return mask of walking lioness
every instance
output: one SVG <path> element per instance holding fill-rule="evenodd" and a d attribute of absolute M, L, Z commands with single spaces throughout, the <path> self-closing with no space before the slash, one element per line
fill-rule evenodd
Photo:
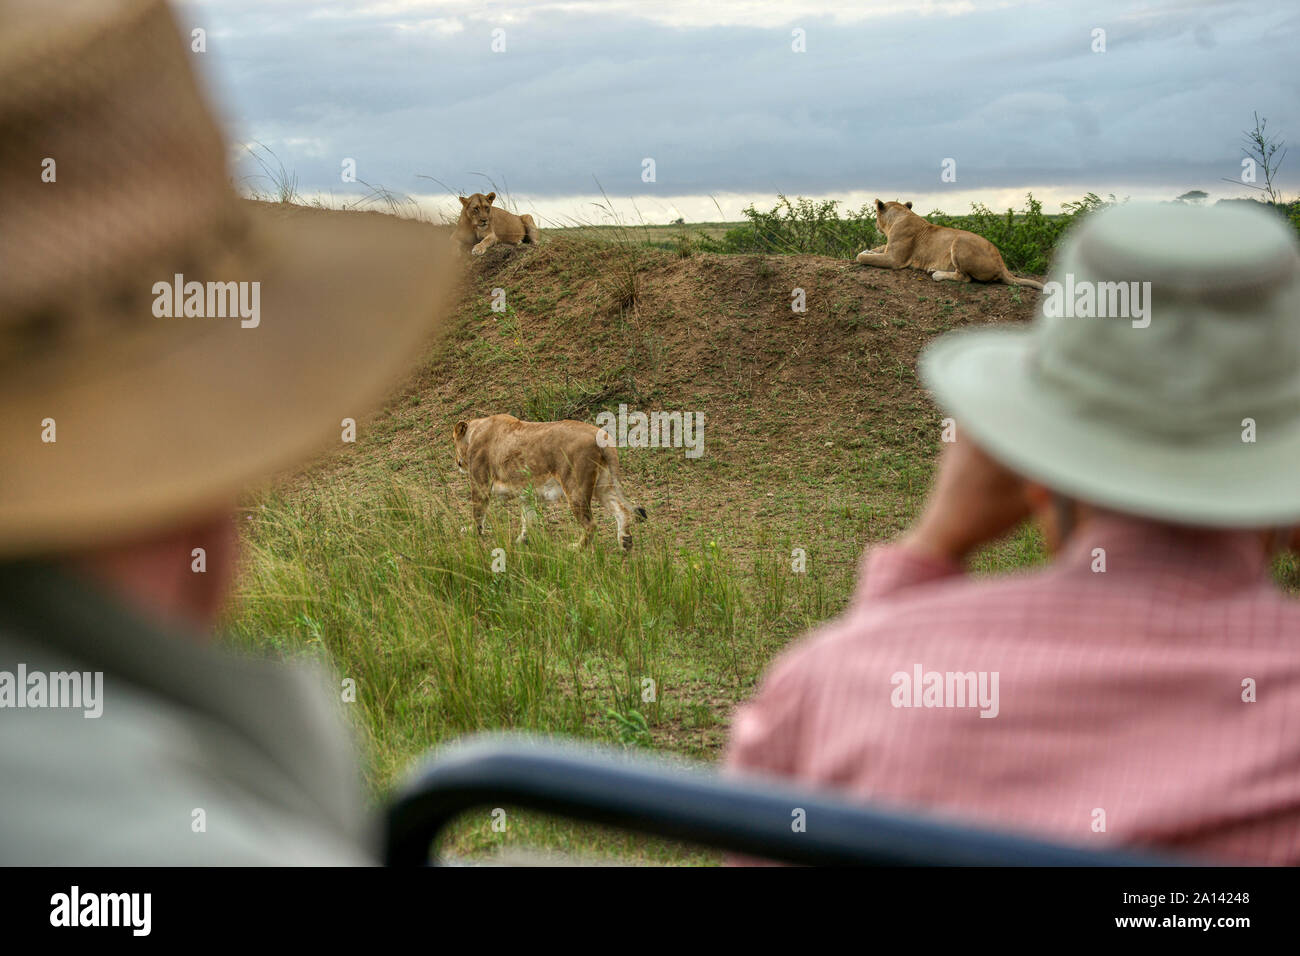
<path fill-rule="evenodd" d="M 495 191 L 488 194 L 476 193 L 468 197 L 458 197 L 462 207 L 458 223 L 452 237 L 453 241 L 460 245 L 462 251 L 472 246 L 472 254 L 480 255 L 497 242 L 512 244 L 537 243 L 538 229 L 530 215 L 516 215 L 492 204 L 496 197 Z"/>
<path fill-rule="evenodd" d="M 1043 285 L 1035 280 L 1015 277 L 1007 269 L 997 247 L 987 239 L 965 230 L 935 225 L 911 211 L 912 203 L 884 202 L 876 199 L 877 227 L 887 236 L 884 248 L 858 253 L 856 261 L 864 265 L 895 269 L 909 267 L 931 272 L 934 280 L 1000 282 L 1042 290 Z"/>
<path fill-rule="evenodd" d="M 548 501 L 566 498 L 583 531 L 578 547 L 587 545 L 595 534 L 590 502 L 593 496 L 616 517 L 618 541 L 625 551 L 633 544 L 627 529 L 632 520 L 646 520 L 646 510 L 629 502 L 622 492 L 618 456 L 612 438 L 601 428 L 577 421 L 525 422 L 505 413 L 456 423 L 453 430 L 457 467 L 469 476 L 473 514 L 477 530 L 481 533 L 490 496 L 522 498 L 520 542 L 526 539 L 528 518 L 537 518 L 527 495 L 531 489 Z"/>

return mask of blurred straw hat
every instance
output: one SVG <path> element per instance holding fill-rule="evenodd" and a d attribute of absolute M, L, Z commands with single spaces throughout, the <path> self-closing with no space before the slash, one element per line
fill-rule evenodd
<path fill-rule="evenodd" d="M 162 527 L 230 499 L 250 481 L 302 459 L 340 435 L 343 417 L 359 418 L 408 372 L 445 307 L 451 276 L 432 228 L 375 213 L 349 214 L 254 205 L 235 196 L 226 165 L 226 145 L 195 81 L 187 43 L 162 0 L 47 4 L 6 0 L 0 11 L 0 557 L 81 547 Z M 159 317 L 162 286 L 173 286 L 179 274 L 186 283 L 247 283 L 249 302 L 258 289 L 258 321 L 213 316 L 222 306 L 203 295 L 192 301 L 206 316 Z"/>
<path fill-rule="evenodd" d="M 1070 496 L 1118 511 L 1188 525 L 1247 528 L 1291 524 L 1300 519 L 1300 264 L 1295 232 L 1274 212 L 1251 202 L 1200 208 L 1181 205 L 1126 204 L 1093 213 L 1065 238 L 1032 325 L 957 332 L 936 342 L 921 356 L 921 375 L 939 402 L 984 450 L 1015 471 Z M 1126 314 L 1114 315 L 1119 287 L 1100 283 L 1124 283 L 1129 295 L 1138 294 L 1145 317 L 1131 300 Z M 1104 300 L 1111 315 L 1097 316 Z"/>

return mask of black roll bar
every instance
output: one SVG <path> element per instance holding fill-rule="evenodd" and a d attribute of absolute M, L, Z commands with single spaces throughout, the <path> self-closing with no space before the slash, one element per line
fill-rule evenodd
<path fill-rule="evenodd" d="M 867 807 L 778 780 L 752 776 L 731 776 L 611 749 L 512 735 L 475 736 L 439 753 L 410 777 L 391 803 L 387 815 L 386 860 L 389 865 L 425 865 L 448 823 L 464 812 L 485 807 L 511 806 L 673 839 L 784 863 L 821 865 L 964 866 L 1148 866 L 1187 865 L 1179 861 L 1122 852 L 1088 850 Z M 803 829 L 794 825 L 802 809 Z"/>

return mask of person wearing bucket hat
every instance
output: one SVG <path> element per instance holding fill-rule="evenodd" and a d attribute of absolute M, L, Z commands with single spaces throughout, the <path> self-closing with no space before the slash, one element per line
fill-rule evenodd
<path fill-rule="evenodd" d="M 391 217 L 258 208 L 235 197 L 226 167 L 224 141 L 193 74 L 178 26 L 163 0 L 0 5 L 0 596 L 0 860 L 5 864 L 365 863 L 378 852 L 361 795 L 357 760 L 323 674 L 232 654 L 205 638 L 226 600 L 237 560 L 236 501 L 243 488 L 337 440 L 344 417 L 359 417 L 407 373 L 439 319 L 454 281 L 428 228 Z"/>
<path fill-rule="evenodd" d="M 835 786 L 877 803 L 920 807 L 967 821 L 1089 845 L 1146 844 L 1210 859 L 1269 864 L 1300 863 L 1300 605 L 1274 586 L 1269 559 L 1295 542 L 1300 511 L 1300 262 L 1295 235 L 1277 215 L 1251 203 L 1199 208 L 1130 204 L 1091 214 L 1062 243 L 1033 324 L 954 332 L 926 348 L 919 363 L 922 378 L 954 426 L 923 513 L 901 539 L 866 553 L 857 592 L 845 616 L 783 654 L 733 724 L 727 765 Z M 980 580 L 963 573 L 967 557 L 1033 518 L 1054 560 L 1039 571 Z"/>

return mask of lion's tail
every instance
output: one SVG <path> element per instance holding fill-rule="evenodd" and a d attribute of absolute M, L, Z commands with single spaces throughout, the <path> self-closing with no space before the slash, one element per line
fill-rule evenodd
<path fill-rule="evenodd" d="M 539 231 L 531 215 L 525 214 L 520 216 L 525 232 L 523 242 L 526 243 L 536 244 L 539 236 Z"/>
<path fill-rule="evenodd" d="M 1032 279 L 1018 277 L 1011 274 L 1008 270 L 1005 270 L 1001 280 L 1008 285 L 1015 285 L 1027 287 L 1042 291 L 1044 287 L 1042 283 Z"/>
<path fill-rule="evenodd" d="M 598 442 L 598 447 L 615 493 L 625 506 L 631 511 L 638 521 L 644 521 L 648 519 L 648 512 L 643 506 L 635 505 L 629 501 L 623 491 L 620 479 L 621 473 L 617 451 L 612 442 L 608 443 Z"/>

